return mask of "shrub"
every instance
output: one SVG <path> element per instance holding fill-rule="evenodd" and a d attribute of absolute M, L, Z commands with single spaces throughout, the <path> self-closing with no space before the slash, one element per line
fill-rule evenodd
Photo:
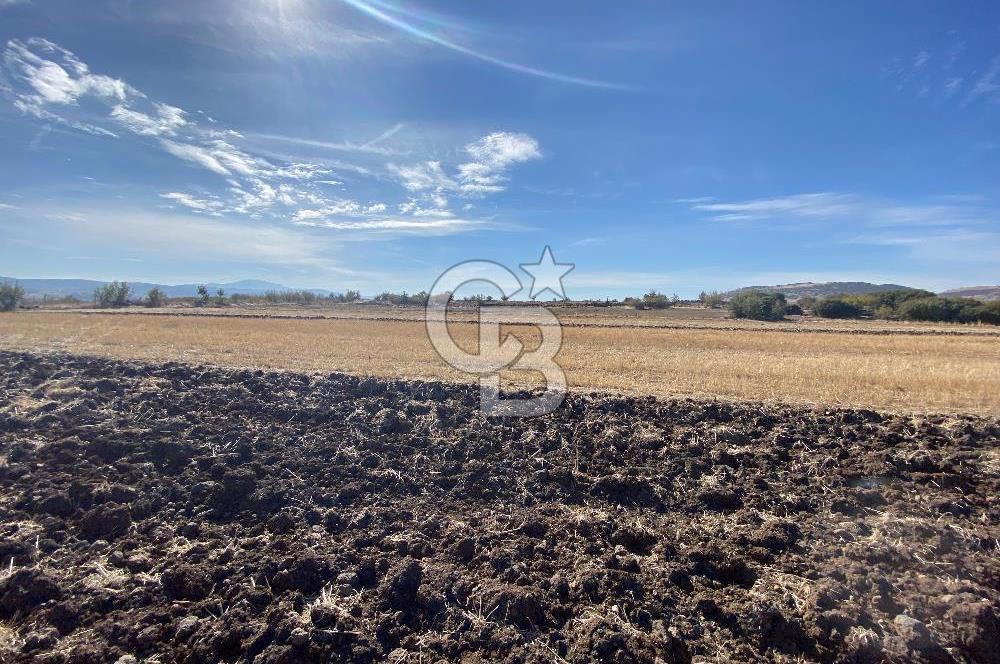
<path fill-rule="evenodd" d="M 804 311 L 800 305 L 796 303 L 787 304 L 785 310 L 785 315 L 804 315 Z"/>
<path fill-rule="evenodd" d="M 6 283 L 0 284 L 0 311 L 12 311 L 16 309 L 25 296 L 25 290 L 16 282 L 12 284 Z"/>
<path fill-rule="evenodd" d="M 331 293 L 327 298 L 333 302 L 342 303 L 349 303 L 358 301 L 361 299 L 360 292 L 356 290 L 348 290 L 343 293 Z"/>
<path fill-rule="evenodd" d="M 804 311 L 811 311 L 817 302 L 817 298 L 813 296 L 804 296 L 797 299 L 796 304 Z"/>
<path fill-rule="evenodd" d="M 725 300 L 723 293 L 714 290 L 709 292 L 702 291 L 699 296 L 700 302 L 704 305 L 713 308 L 719 308 L 724 304 Z"/>
<path fill-rule="evenodd" d="M 665 295 L 654 290 L 649 290 L 641 299 L 629 297 L 624 300 L 624 304 L 641 310 L 648 309 L 663 309 L 668 308 L 680 300 L 675 294 L 672 298 Z"/>
<path fill-rule="evenodd" d="M 980 305 L 979 310 L 979 321 L 983 323 L 995 325 L 1000 325 L 1000 300 L 993 300 L 995 301 L 986 302 Z"/>
<path fill-rule="evenodd" d="M 201 285 L 197 286 L 197 291 L 198 299 L 195 303 L 195 306 L 202 307 L 206 306 L 209 302 L 209 293 L 206 285 Z"/>
<path fill-rule="evenodd" d="M 166 297 L 163 291 L 158 287 L 154 287 L 148 291 L 145 300 L 145 306 L 154 308 L 163 306 L 166 301 Z"/>
<path fill-rule="evenodd" d="M 812 309 L 813 314 L 821 317 L 835 319 L 848 319 L 861 317 L 865 312 L 863 308 L 856 304 L 837 297 L 830 297 L 819 300 L 815 303 Z"/>
<path fill-rule="evenodd" d="M 121 282 L 115 281 L 99 287 L 95 290 L 94 297 L 95 306 L 102 308 L 111 308 L 128 306 L 132 292 L 131 288 L 127 282 Z"/>
<path fill-rule="evenodd" d="M 404 291 L 398 294 L 386 291 L 373 298 L 376 302 L 384 304 L 401 305 L 418 305 L 422 306 L 426 305 L 429 295 L 425 290 L 412 295 Z M 485 301 L 493 301 L 492 296 L 474 296 L 471 298 L 466 298 L 466 300 Z"/>
<path fill-rule="evenodd" d="M 309 305 L 315 303 L 318 297 L 314 292 L 306 290 L 290 290 L 288 291 L 266 291 L 262 297 L 264 303 L 271 304 L 300 304 Z"/>
<path fill-rule="evenodd" d="M 769 321 L 776 321 L 784 318 L 786 307 L 785 295 L 778 293 L 771 293 L 759 291 L 745 291 L 732 296 L 729 302 L 729 308 L 735 318 L 751 319 Z"/>
<path fill-rule="evenodd" d="M 934 293 L 928 291 L 916 289 L 899 289 L 895 290 L 858 294 L 844 294 L 835 296 L 835 299 L 854 305 L 862 309 L 865 313 L 869 313 L 881 318 L 895 318 L 897 309 L 902 303 L 910 300 L 936 297 Z"/>
<path fill-rule="evenodd" d="M 941 322 L 975 322 L 980 320 L 984 305 L 973 299 L 959 298 L 923 297 L 904 301 L 896 310 L 898 317 L 905 320 Z"/>
<path fill-rule="evenodd" d="M 217 291 L 216 296 L 215 305 L 219 307 L 225 306 L 226 302 L 224 289 L 220 288 Z"/>
<path fill-rule="evenodd" d="M 643 296 L 642 301 L 645 308 L 650 309 L 664 309 L 670 307 L 674 302 L 672 299 L 665 295 L 654 290 L 651 290 Z"/>

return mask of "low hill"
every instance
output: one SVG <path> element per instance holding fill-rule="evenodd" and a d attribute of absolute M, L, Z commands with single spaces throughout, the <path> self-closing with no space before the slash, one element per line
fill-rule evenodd
<path fill-rule="evenodd" d="M 995 300 L 1000 300 L 1000 284 L 993 286 L 982 286 L 964 287 L 952 289 L 940 292 L 939 295 L 950 297 L 962 297 L 973 298 L 990 301 Z"/>
<path fill-rule="evenodd" d="M 109 282 L 81 279 L 17 279 L 9 277 L 0 277 L 0 283 L 19 283 L 25 290 L 27 297 L 75 297 L 86 300 L 92 298 L 95 290 Z M 205 284 L 213 295 L 221 287 L 227 295 L 235 294 L 260 295 L 269 292 L 284 292 L 302 289 L 295 289 L 276 283 L 258 280 L 244 280 L 228 283 L 209 283 Z M 141 297 L 154 287 L 158 287 L 169 297 L 196 297 L 198 284 L 167 285 L 141 282 L 129 282 L 134 296 Z M 327 295 L 330 291 L 319 289 L 307 289 L 319 295 Z"/>
<path fill-rule="evenodd" d="M 753 286 L 736 289 L 725 294 L 728 297 L 744 291 L 755 291 L 776 292 L 784 294 L 788 299 L 793 300 L 804 297 L 824 297 L 848 294 L 862 294 L 898 290 L 916 290 L 910 287 L 897 284 L 878 284 L 867 282 L 827 282 L 823 283 L 807 282 L 784 284 L 769 286 Z"/>

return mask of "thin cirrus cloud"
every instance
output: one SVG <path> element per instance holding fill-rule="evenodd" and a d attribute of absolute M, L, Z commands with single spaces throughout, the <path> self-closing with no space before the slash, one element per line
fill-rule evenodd
<path fill-rule="evenodd" d="M 973 60 L 965 44 L 954 31 L 948 31 L 949 42 L 932 50 L 922 49 L 911 55 L 898 55 L 882 63 L 882 77 L 892 85 L 897 92 L 914 94 L 922 98 L 939 98 L 945 101 L 953 100 L 965 107 L 982 100 L 995 101 L 1000 95 L 1000 55 L 995 55 L 987 62 Z"/>
<path fill-rule="evenodd" d="M 938 199 L 949 202 L 904 203 L 890 199 L 875 198 L 846 193 L 820 192 L 795 194 L 781 197 L 761 198 L 730 202 L 690 202 L 704 199 L 678 199 L 689 203 L 692 210 L 709 214 L 710 219 L 723 222 L 794 221 L 834 221 L 876 226 L 905 226 L 920 227 L 976 225 L 994 223 L 1000 213 L 978 197 L 952 196 Z"/>
<path fill-rule="evenodd" d="M 823 192 L 729 202 L 704 202 L 689 204 L 692 210 L 708 214 L 711 220 L 719 222 L 801 224 L 810 228 L 823 223 L 831 231 L 830 241 L 861 245 L 897 247 L 908 251 L 911 256 L 918 259 L 993 261 L 1000 255 L 1000 234 L 992 231 L 1000 217 L 1000 211 L 980 196 L 957 195 L 941 196 L 924 203 L 901 202 L 889 199 L 878 199 L 854 194 Z"/>
<path fill-rule="evenodd" d="M 376 155 L 391 156 L 402 156 L 409 153 L 379 144 L 395 135 L 405 127 L 404 123 L 398 123 L 371 140 L 360 144 L 347 141 L 337 142 L 274 134 L 252 134 L 253 138 L 269 141 L 275 141 L 298 145 L 347 152 L 367 153 Z"/>
<path fill-rule="evenodd" d="M 400 18 L 401 15 L 415 16 L 412 12 L 406 12 L 385 1 L 373 2 L 362 0 L 341 0 L 378 21 L 419 39 L 453 51 L 512 71 L 563 83 L 615 90 L 637 90 L 635 86 L 563 74 L 521 64 L 487 54 L 449 40 Z"/>
<path fill-rule="evenodd" d="M 395 179 L 405 191 L 405 199 L 393 204 L 400 214 L 389 217 L 389 203 L 381 201 L 360 202 L 341 197 L 329 198 L 329 187 L 344 185 L 327 162 L 280 160 L 254 153 L 240 132 L 222 128 L 212 119 L 206 126 L 197 113 L 155 100 L 120 79 L 94 72 L 72 53 L 46 39 L 9 40 L 3 54 L 0 89 L 22 113 L 47 122 L 110 139 L 129 134 L 147 140 L 149 145 L 220 178 L 214 190 L 197 194 L 180 191 L 167 191 L 160 195 L 167 204 L 181 206 L 197 213 L 214 216 L 235 215 L 281 219 L 333 230 L 427 232 L 435 234 L 497 228 L 496 224 L 455 219 L 446 197 L 477 198 L 505 191 L 511 167 L 541 156 L 537 141 L 524 133 L 494 132 L 464 146 L 468 158 L 449 175 L 439 162 L 422 162 L 412 165 L 383 164 L 384 174 L 363 168 L 352 169 L 357 176 Z M 400 122 L 362 143 L 336 143 L 280 136 L 263 137 L 322 148 L 363 152 L 382 157 L 408 155 L 385 145 L 405 127 Z"/>

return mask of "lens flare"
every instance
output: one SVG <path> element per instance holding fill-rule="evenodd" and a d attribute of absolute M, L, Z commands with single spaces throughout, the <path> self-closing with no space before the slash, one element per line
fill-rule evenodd
<path fill-rule="evenodd" d="M 560 82 L 598 88 L 622 90 L 637 90 L 634 86 L 562 74 L 520 64 L 492 56 L 453 42 L 405 21 L 392 14 L 405 14 L 413 17 L 414 13 L 408 10 L 399 10 L 384 0 L 374 0 L 379 6 L 365 0 L 341 0 L 345 3 L 375 19 L 419 39 L 430 42 L 454 51 L 513 71 Z"/>

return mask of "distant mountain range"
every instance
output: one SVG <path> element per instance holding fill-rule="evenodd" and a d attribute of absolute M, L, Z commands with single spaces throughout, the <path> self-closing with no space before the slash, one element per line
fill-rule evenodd
<path fill-rule="evenodd" d="M 95 290 L 109 282 L 81 279 L 17 279 L 9 277 L 0 277 L 0 282 L 7 283 L 17 282 L 25 289 L 27 297 L 66 297 L 71 296 L 87 300 L 92 298 Z M 228 283 L 207 283 L 206 286 L 213 295 L 221 287 L 227 295 L 235 294 L 260 295 L 269 292 L 281 292 L 297 290 L 307 290 L 320 295 L 328 295 L 330 291 L 319 289 L 296 289 L 272 282 L 257 280 L 242 280 Z M 196 296 L 199 284 L 189 284 L 169 285 L 139 282 L 129 282 L 134 297 L 142 297 L 152 288 L 159 287 L 167 297 L 191 297 Z"/>
<path fill-rule="evenodd" d="M 862 294 L 895 290 L 916 290 L 912 288 L 897 284 L 877 284 L 866 282 L 828 282 L 822 283 L 805 282 L 799 283 L 768 286 L 753 286 L 737 289 L 726 293 L 727 297 L 743 291 L 755 291 L 776 292 L 784 294 L 787 298 L 792 300 L 804 297 L 825 297 L 848 294 Z"/>
<path fill-rule="evenodd" d="M 983 300 L 1000 300 L 1000 284 L 993 286 L 980 286 L 956 288 L 938 293 L 941 295 L 953 297 L 964 297 L 975 298 Z"/>

